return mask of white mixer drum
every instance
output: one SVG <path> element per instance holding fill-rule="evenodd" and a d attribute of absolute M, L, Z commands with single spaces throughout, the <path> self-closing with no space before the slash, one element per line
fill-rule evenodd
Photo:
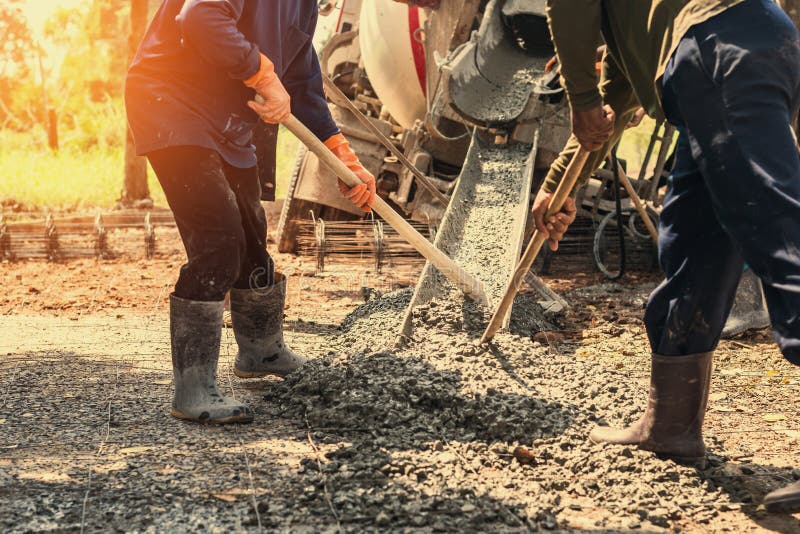
<path fill-rule="evenodd" d="M 427 109 L 425 93 L 425 56 L 421 33 L 424 23 L 424 10 L 414 6 L 410 6 L 390 0 L 370 0 L 362 4 L 359 27 L 360 48 L 364 66 L 372 86 L 390 114 L 403 128 L 411 128 L 416 120 L 424 118 Z"/>

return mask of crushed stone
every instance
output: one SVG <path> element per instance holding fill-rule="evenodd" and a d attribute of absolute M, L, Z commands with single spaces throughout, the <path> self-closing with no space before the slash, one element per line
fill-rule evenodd
<path fill-rule="evenodd" d="M 588 431 L 608 414 L 616 416 L 613 423 L 629 423 L 639 415 L 645 394 L 644 381 L 531 340 L 530 335 L 500 333 L 492 347 L 475 342 L 482 332 L 486 312 L 456 298 L 436 299 L 414 311 L 415 332 L 406 347 L 394 350 L 339 352 L 312 362 L 268 392 L 266 399 L 279 410 L 280 415 L 307 421 L 319 441 L 336 445 L 327 454 L 321 468 L 307 461 L 301 473 L 319 496 L 326 484 L 343 522 L 353 531 L 365 526 L 460 531 L 474 529 L 496 531 L 563 528 L 577 510 L 604 508 L 593 528 L 612 530 L 634 528 L 660 533 L 687 519 L 706 525 L 722 510 L 753 498 L 746 493 L 724 488 L 722 471 L 725 461 L 721 445 L 712 439 L 708 441 L 715 454 L 705 472 L 678 465 L 634 448 L 597 445 L 587 441 Z M 352 335 L 361 318 L 399 309 L 408 293 L 387 295 L 366 303 L 343 322 L 343 336 Z M 369 328 L 361 328 L 359 336 L 370 336 Z M 379 335 L 389 324 L 378 321 Z M 364 348 L 364 343 L 350 341 L 352 347 Z"/>

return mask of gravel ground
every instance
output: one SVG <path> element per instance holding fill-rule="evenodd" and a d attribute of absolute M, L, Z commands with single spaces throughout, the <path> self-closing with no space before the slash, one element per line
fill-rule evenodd
<path fill-rule="evenodd" d="M 335 277 L 306 277 L 293 281 L 287 320 L 289 344 L 313 360 L 289 380 L 236 380 L 229 371 L 235 348 L 231 330 L 225 330 L 220 380 L 229 392 L 248 400 L 258 415 L 254 425 L 206 429 L 168 417 L 171 382 L 163 289 L 157 275 L 137 308 L 63 313 L 39 302 L 27 312 L 0 316 L 0 532 L 103 530 L 145 532 L 318 531 L 453 531 L 521 532 L 539 529 L 575 532 L 800 532 L 798 516 L 769 516 L 757 507 L 764 493 L 796 478 L 800 373 L 781 358 L 765 333 L 721 344 L 707 424 L 710 466 L 700 472 L 631 448 L 588 444 L 586 434 L 595 422 L 627 423 L 640 414 L 647 381 L 647 356 L 640 310 L 651 284 L 558 285 L 574 309 L 557 331 L 531 332 L 521 318 L 513 333 L 501 333 L 490 348 L 475 344 L 483 312 L 440 298 L 414 311 L 414 335 L 403 349 L 391 349 L 392 315 L 403 311 L 409 291 L 375 297 L 359 308 L 360 290 L 334 292 Z M 140 273 L 140 265 L 116 266 L 111 281 Z M 87 307 L 97 292 L 88 290 L 72 297 Z M 102 272 L 90 285 L 106 288 L 111 283 Z M 35 269 L 30 265 L 2 267 L 11 280 L 14 268 Z"/>
<path fill-rule="evenodd" d="M 585 439 L 590 428 L 608 414 L 614 422 L 631 422 L 638 414 L 642 404 L 643 376 L 627 381 L 630 371 L 600 366 L 594 361 L 566 354 L 519 335 L 501 334 L 491 349 L 475 344 L 483 321 L 479 310 L 467 313 L 453 301 L 435 301 L 415 311 L 415 336 L 408 347 L 396 352 L 342 352 L 317 360 L 267 394 L 267 401 L 281 407 L 280 415 L 309 421 L 311 427 L 331 429 L 318 434 L 321 441 L 341 444 L 322 467 L 311 465 L 305 474 L 319 485 L 345 494 L 336 505 L 341 518 L 348 523 L 375 516 L 377 524 L 463 531 L 477 526 L 486 531 L 567 527 L 656 531 L 683 524 L 710 525 L 725 511 L 738 510 L 755 498 L 745 485 L 730 484 L 730 455 L 721 442 L 711 437 L 710 467 L 703 471 L 677 465 L 633 448 L 593 445 Z M 764 471 L 791 480 L 799 471 Z M 574 519 L 584 514 L 593 518 L 589 524 Z M 358 495 L 365 485 L 380 491 Z M 364 347 L 359 339 L 350 339 L 354 346 Z M 369 338 L 367 327 L 360 331 Z"/>

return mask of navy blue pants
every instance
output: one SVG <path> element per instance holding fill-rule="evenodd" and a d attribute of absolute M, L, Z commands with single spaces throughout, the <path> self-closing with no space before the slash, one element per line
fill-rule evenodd
<path fill-rule="evenodd" d="M 649 296 L 645 319 L 652 352 L 662 355 L 686 355 L 714 350 L 732 304 L 745 261 L 762 280 L 776 341 L 787 359 L 800 365 L 800 157 L 790 123 L 797 114 L 800 101 L 800 45 L 796 28 L 772 0 L 748 0 L 691 29 L 679 44 L 662 79 L 662 100 L 668 120 L 679 128 L 675 170 L 668 180 L 668 188 L 660 221 L 659 259 L 667 279 Z"/>

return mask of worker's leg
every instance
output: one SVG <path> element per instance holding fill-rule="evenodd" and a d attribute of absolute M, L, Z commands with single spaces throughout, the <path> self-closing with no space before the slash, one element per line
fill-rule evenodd
<path fill-rule="evenodd" d="M 247 251 L 242 219 L 234 190 L 227 181 L 223 161 L 217 152 L 202 147 L 185 146 L 164 149 L 150 153 L 148 157 L 163 189 L 169 205 L 173 212 L 189 261 L 182 267 L 175 289 L 175 295 L 182 299 L 198 301 L 222 301 L 229 290 L 239 278 L 241 262 Z"/>
<path fill-rule="evenodd" d="M 282 328 L 287 283 L 284 275 L 275 272 L 274 265 L 266 247 L 267 231 L 267 221 L 261 202 L 262 189 L 256 168 L 242 169 L 226 166 L 225 174 L 238 203 L 245 239 L 245 252 L 242 258 L 239 277 L 230 293 L 232 324 L 239 349 L 233 371 L 239 377 L 250 378 L 268 375 L 285 376 L 306 362 L 306 358 L 294 353 L 285 343 Z"/>
<path fill-rule="evenodd" d="M 236 198 L 226 179 L 221 158 L 215 151 L 199 147 L 186 146 L 165 149 L 147 154 L 172 209 L 189 261 L 183 266 L 170 303 L 171 348 L 175 388 L 172 410 L 174 417 L 210 424 L 253 421 L 252 411 L 236 399 L 222 396 L 216 386 L 217 365 L 219 357 L 224 296 L 239 276 L 241 258 L 244 254 L 245 239 Z"/>
<path fill-rule="evenodd" d="M 715 349 L 732 304 L 743 265 L 742 259 L 736 251 L 731 240 L 719 224 L 713 211 L 711 197 L 692 155 L 687 134 L 680 130 L 676 151 L 676 166 L 668 181 L 668 188 L 660 218 L 659 241 L 659 261 L 667 279 L 650 295 L 645 314 L 645 322 L 653 353 L 665 356 L 677 356 L 709 352 Z"/>
<path fill-rule="evenodd" d="M 239 276 L 233 286 L 238 289 L 250 289 L 273 286 L 275 281 L 274 263 L 267 250 L 267 223 L 265 211 L 261 203 L 261 197 L 262 191 L 257 168 L 240 169 L 225 163 L 224 168 L 225 176 L 235 197 L 241 219 L 241 226 L 244 237 L 244 252 L 240 259 Z"/>
<path fill-rule="evenodd" d="M 664 78 L 665 94 L 671 95 L 689 136 L 692 152 L 703 176 L 717 219 L 736 244 L 746 261 L 762 281 L 776 339 L 784 355 L 792 362 L 800 365 L 800 158 L 790 123 L 796 114 L 800 81 L 800 50 L 797 31 L 782 11 L 770 0 L 749 0 L 694 28 L 691 37 L 683 40 Z"/>
<path fill-rule="evenodd" d="M 686 133 L 681 131 L 676 150 L 676 166 L 668 181 L 668 189 L 660 219 L 659 257 L 666 279 L 650 296 L 645 315 L 645 322 L 652 349 L 650 394 L 645 412 L 636 423 L 626 428 L 597 427 L 589 434 L 593 442 L 633 445 L 684 461 L 703 464 L 705 451 L 702 429 L 708 396 L 712 364 L 712 355 L 732 302 L 742 268 L 742 261 L 712 212 L 709 192 L 691 154 Z"/>
<path fill-rule="evenodd" d="M 664 94 L 673 99 L 672 113 L 680 117 L 687 128 L 693 153 L 707 185 L 718 220 L 732 238 L 753 270 L 762 280 L 776 340 L 786 358 L 800 365 L 800 158 L 790 124 L 797 114 L 800 91 L 800 51 L 798 32 L 788 18 L 771 0 L 748 0 L 697 26 L 681 43 L 664 77 Z M 800 482 L 766 495 L 764 502 L 770 512 L 800 512 Z"/>

